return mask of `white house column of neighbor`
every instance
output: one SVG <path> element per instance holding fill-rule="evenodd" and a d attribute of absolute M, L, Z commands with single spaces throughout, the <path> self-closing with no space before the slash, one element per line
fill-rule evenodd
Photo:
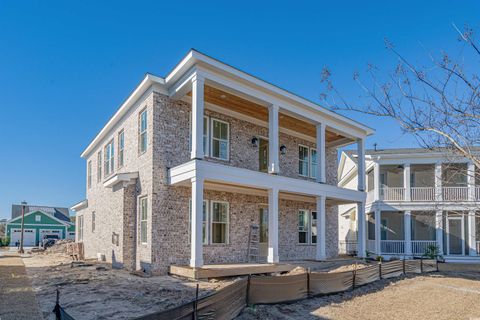
<path fill-rule="evenodd" d="M 269 111 L 269 157 L 268 172 L 275 174 L 279 173 L 279 113 L 279 109 L 278 105 L 270 105 L 268 109 Z"/>
<path fill-rule="evenodd" d="M 382 186 L 380 184 L 380 165 L 378 162 L 374 162 L 374 187 L 374 201 L 379 201 L 380 199 L 380 190 Z"/>
<path fill-rule="evenodd" d="M 411 168 L 410 163 L 406 163 L 405 165 L 404 163 L 404 191 L 405 189 L 404 200 L 406 201 L 410 201 L 411 199 Z"/>
<path fill-rule="evenodd" d="M 268 190 L 268 251 L 267 262 L 272 263 L 279 263 L 278 244 L 278 233 L 279 223 L 278 225 L 279 217 L 279 189 L 273 188 Z"/>
<path fill-rule="evenodd" d="M 366 224 L 365 205 L 365 201 L 357 203 L 357 255 L 360 257 L 366 257 Z M 365 182 L 366 178 L 365 163 L 365 143 L 364 139 L 359 138 L 361 139 L 357 139 L 358 157 L 358 191 L 365 191 Z"/>
<path fill-rule="evenodd" d="M 326 237 L 325 233 L 326 227 L 325 229 L 326 223 L 326 196 L 317 196 L 316 199 L 317 221 L 317 232 L 316 255 L 316 260 L 326 260 Z"/>
<path fill-rule="evenodd" d="M 405 211 L 404 212 L 404 240 L 404 245 L 405 255 L 411 255 L 412 253 L 411 224 L 411 211 L 407 210 Z"/>
<path fill-rule="evenodd" d="M 441 210 L 437 210 L 435 214 L 436 238 L 437 245 L 439 249 L 439 254 L 442 255 L 444 251 L 443 250 L 443 211 Z"/>
<path fill-rule="evenodd" d="M 377 209 L 375 211 L 375 219 L 374 223 L 375 229 L 375 251 L 377 255 L 381 255 L 381 210 Z"/>
<path fill-rule="evenodd" d="M 204 179 L 198 176 L 191 179 L 191 196 L 192 200 L 191 209 L 191 253 L 190 266 L 193 268 L 198 268 L 203 266 L 203 234 L 202 236 L 203 228 L 203 203 Z"/>
<path fill-rule="evenodd" d="M 442 199 L 442 164 L 441 162 L 437 162 L 436 164 L 435 162 L 435 200 L 437 201 L 441 201 Z"/>
<path fill-rule="evenodd" d="M 468 213 L 468 232 L 469 238 L 468 236 L 469 254 L 471 256 L 477 256 L 476 237 L 475 211 L 471 209 Z"/>
<path fill-rule="evenodd" d="M 203 126 L 204 122 L 203 117 L 204 119 L 204 78 L 196 74 L 191 80 L 192 84 L 192 117 L 191 121 L 192 125 L 192 138 L 191 155 L 191 159 L 202 159 L 204 155 L 203 152 L 203 134 L 204 130 Z"/>

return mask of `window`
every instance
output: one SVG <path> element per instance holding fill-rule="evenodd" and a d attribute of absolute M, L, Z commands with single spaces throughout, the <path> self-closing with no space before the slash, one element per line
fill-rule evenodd
<path fill-rule="evenodd" d="M 317 225 L 317 212 L 313 211 L 311 213 L 311 220 L 310 218 L 311 224 L 311 242 L 312 244 L 316 244 L 317 242 L 317 236 L 318 232 Z"/>
<path fill-rule="evenodd" d="M 88 188 L 91 188 L 92 180 L 92 165 L 91 161 L 92 160 L 88 161 L 87 168 L 87 184 Z"/>
<path fill-rule="evenodd" d="M 308 174 L 309 168 L 309 148 L 305 146 L 299 145 L 299 175 L 308 177 L 309 173 Z"/>
<path fill-rule="evenodd" d="M 91 227 L 92 229 L 92 233 L 95 232 L 95 212 L 92 212 L 92 220 L 91 224 L 92 223 Z"/>
<path fill-rule="evenodd" d="M 121 168 L 124 164 L 124 131 L 122 130 L 118 135 L 118 168 Z"/>
<path fill-rule="evenodd" d="M 78 241 L 82 241 L 83 239 L 83 216 L 78 216 L 77 221 L 78 224 L 77 229 Z"/>
<path fill-rule="evenodd" d="M 144 197 L 139 200 L 140 206 L 140 241 L 142 244 L 146 244 L 147 242 L 147 205 L 148 205 L 146 196 Z"/>
<path fill-rule="evenodd" d="M 35 218 L 36 223 L 37 222 L 41 222 L 41 215 L 36 215 Z"/>
<path fill-rule="evenodd" d="M 298 244 L 316 244 L 317 240 L 318 233 L 317 222 L 317 213 L 314 211 L 310 212 L 302 209 L 298 213 Z"/>
<path fill-rule="evenodd" d="M 100 182 L 102 178 L 102 153 L 100 150 L 97 154 L 97 182 Z"/>
<path fill-rule="evenodd" d="M 311 154 L 310 161 L 311 159 L 310 170 L 310 177 L 312 178 L 316 178 L 317 170 L 317 150 L 313 148 L 311 148 L 310 151 L 310 156 Z"/>
<path fill-rule="evenodd" d="M 301 244 L 308 244 L 308 211 L 306 210 L 299 210 L 298 215 L 298 234 L 299 238 L 298 242 Z"/>
<path fill-rule="evenodd" d="M 147 149 L 147 110 L 145 110 L 139 114 L 139 150 L 140 154 L 144 153 Z"/>
<path fill-rule="evenodd" d="M 203 215 L 202 238 L 203 244 L 208 244 L 208 239 L 207 234 L 208 236 L 208 204 L 206 200 L 204 200 L 203 203 Z M 190 198 L 189 205 L 189 230 L 191 233 L 192 209 L 192 202 Z M 190 238 L 189 236 L 189 240 L 190 242 Z"/>
<path fill-rule="evenodd" d="M 229 212 L 229 208 L 228 203 L 224 202 L 218 202 L 212 201 L 211 220 L 211 242 L 215 244 L 221 243 L 225 244 L 228 243 L 228 234 Z"/>
<path fill-rule="evenodd" d="M 212 157 L 224 160 L 228 160 L 229 156 L 229 124 L 225 122 L 216 119 L 212 119 L 212 126 L 211 149 L 211 155 Z"/>
<path fill-rule="evenodd" d="M 114 172 L 114 141 L 113 139 L 105 146 L 104 155 L 105 153 L 104 160 L 104 168 L 105 176 L 108 176 Z"/>
<path fill-rule="evenodd" d="M 205 116 L 204 115 L 203 122 L 204 120 L 203 127 L 203 148 L 204 154 L 205 156 L 209 155 L 209 130 L 209 118 Z"/>

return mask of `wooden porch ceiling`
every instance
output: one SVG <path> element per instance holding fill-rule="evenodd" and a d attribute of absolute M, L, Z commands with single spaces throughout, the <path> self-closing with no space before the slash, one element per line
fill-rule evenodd
<path fill-rule="evenodd" d="M 205 86 L 204 94 L 204 98 L 206 102 L 210 103 L 241 114 L 267 122 L 268 122 L 268 109 L 267 107 L 225 91 L 209 86 Z M 283 113 L 280 113 L 279 118 L 279 123 L 280 127 L 294 131 L 311 137 L 316 139 L 316 126 L 313 124 L 293 117 Z M 327 129 L 326 134 L 326 143 L 333 143 L 345 139 L 345 137 Z M 191 92 L 187 94 L 191 97 Z"/>

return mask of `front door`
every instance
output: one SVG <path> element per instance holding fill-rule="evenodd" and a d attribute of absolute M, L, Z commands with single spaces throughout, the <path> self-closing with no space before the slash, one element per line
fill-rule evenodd
<path fill-rule="evenodd" d="M 448 217 L 447 222 L 447 250 L 448 248 L 447 254 L 452 255 L 463 255 L 465 251 L 464 248 L 464 229 L 463 216 L 461 217 Z"/>
<path fill-rule="evenodd" d="M 268 140 L 267 140 L 263 138 L 259 138 L 259 171 L 264 172 L 268 172 Z"/>
<path fill-rule="evenodd" d="M 261 258 L 266 258 L 268 254 L 268 209 L 266 208 L 261 208 L 259 211 L 259 254 Z"/>

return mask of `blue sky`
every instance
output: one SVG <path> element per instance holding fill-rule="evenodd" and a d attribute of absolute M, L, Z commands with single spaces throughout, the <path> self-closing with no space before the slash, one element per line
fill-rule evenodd
<path fill-rule="evenodd" d="M 480 5 L 474 1 L 356 1 L 337 3 L 333 1 L 261 1 L 193 1 L 169 2 L 151 1 L 122 2 L 118 1 L 0 1 L 0 137 L 1 141 L 0 164 L 0 217 L 9 217 L 11 204 L 24 200 L 33 204 L 70 206 L 85 197 L 85 165 L 80 154 L 146 72 L 164 76 L 191 47 L 312 100 L 319 101 L 321 69 L 327 65 L 342 93 L 353 100 L 360 99 L 358 88 L 352 80 L 352 72 L 365 70 L 366 63 L 372 62 L 383 70 L 391 70 L 396 60 L 384 50 L 383 38 L 387 37 L 395 43 L 398 50 L 415 61 L 422 59 L 427 51 L 456 50 L 458 44 L 452 21 L 460 26 L 468 23 L 480 31 L 478 16 Z M 369 138 L 367 147 L 376 142 L 382 147 L 406 147 L 416 143 L 409 137 L 403 135 L 394 123 L 355 114 L 346 114 L 378 130 L 377 134 Z"/>

